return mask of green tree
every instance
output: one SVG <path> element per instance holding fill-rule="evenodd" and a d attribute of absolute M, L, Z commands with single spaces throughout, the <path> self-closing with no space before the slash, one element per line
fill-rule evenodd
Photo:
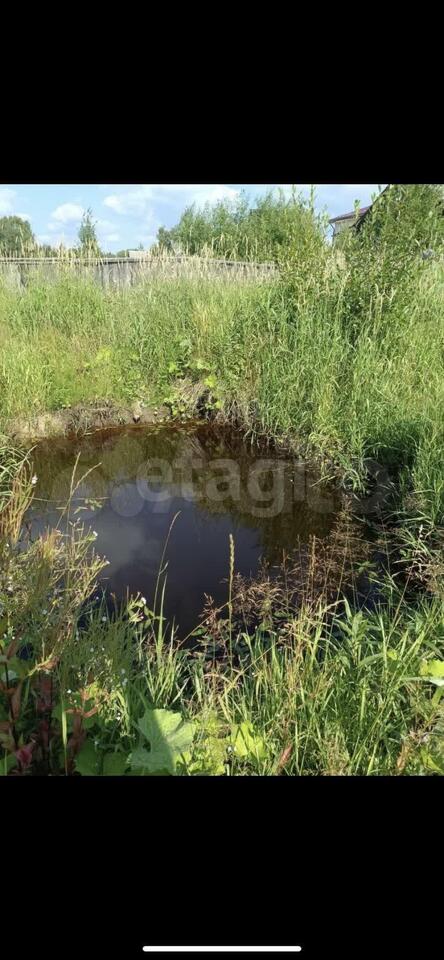
<path fill-rule="evenodd" d="M 270 191 L 258 199 L 253 208 L 244 192 L 233 201 L 223 200 L 212 206 L 208 204 L 199 209 L 193 205 L 185 209 L 178 223 L 172 229 L 160 228 L 157 237 L 157 251 L 182 252 L 192 254 L 208 254 L 225 259 L 244 260 L 252 259 L 281 261 L 291 251 L 293 256 L 306 245 L 307 236 L 314 237 L 318 243 L 324 243 L 324 233 L 320 218 L 315 215 L 312 203 L 306 201 L 293 190 L 289 196 L 282 191 Z"/>
<path fill-rule="evenodd" d="M 88 210 L 84 212 L 78 234 L 80 245 L 80 252 L 82 256 L 95 257 L 101 257 L 101 252 L 96 234 L 96 224 L 92 218 L 92 211 L 89 207 Z"/>
<path fill-rule="evenodd" d="M 390 306 L 389 316 L 394 316 L 393 303 L 398 303 L 400 320 L 404 309 L 409 310 L 409 287 L 412 276 L 423 265 L 422 254 L 430 250 L 438 254 L 444 250 L 444 211 L 442 186 L 438 184 L 391 184 L 379 196 L 357 229 L 346 231 L 342 248 L 349 270 L 349 278 L 344 292 L 343 313 L 344 321 L 355 337 L 370 318 L 371 311 L 379 310 L 381 318 L 385 315 L 386 307 Z"/>
<path fill-rule="evenodd" d="M 0 255 L 5 256 L 25 256 L 32 253 L 35 243 L 34 236 L 29 222 L 17 216 L 5 216 L 0 219 Z"/>

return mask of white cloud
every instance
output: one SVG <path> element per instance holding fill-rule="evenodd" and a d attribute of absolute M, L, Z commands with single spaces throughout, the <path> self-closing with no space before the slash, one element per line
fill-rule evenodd
<path fill-rule="evenodd" d="M 105 219 L 98 219 L 95 223 L 99 242 L 102 246 L 116 243 L 120 238 L 120 236 L 116 229 L 115 224 L 109 220 Z"/>
<path fill-rule="evenodd" d="M 0 188 L 0 215 L 7 215 L 11 213 L 13 209 L 13 201 L 16 195 L 15 191 L 8 188 Z"/>
<path fill-rule="evenodd" d="M 194 203 L 200 206 L 207 202 L 214 203 L 222 199 L 233 199 L 239 195 L 239 191 L 231 187 L 218 184 L 197 185 L 175 184 L 163 184 L 159 185 L 139 185 L 134 188 L 113 193 L 104 198 L 103 204 L 121 215 L 131 215 L 137 217 L 153 217 L 152 203 L 157 202 L 172 203 L 176 204 L 180 202 L 185 206 Z"/>
<path fill-rule="evenodd" d="M 121 194 L 112 194 L 106 197 L 103 202 L 105 206 L 111 209 L 118 214 L 123 215 L 143 216 L 147 213 L 150 196 L 143 187 L 141 189 L 129 191 Z"/>
<path fill-rule="evenodd" d="M 69 203 L 65 203 L 56 208 L 51 215 L 52 219 L 60 223 L 79 222 L 82 218 L 84 211 L 83 207 L 79 204 Z"/>
<path fill-rule="evenodd" d="M 99 219 L 96 221 L 93 216 L 93 221 L 96 225 L 97 229 L 100 231 L 113 231 L 115 228 L 115 224 L 108 220 L 104 219 Z"/>

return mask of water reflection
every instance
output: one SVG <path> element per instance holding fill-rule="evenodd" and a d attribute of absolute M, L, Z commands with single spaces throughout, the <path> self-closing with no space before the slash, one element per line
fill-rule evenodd
<path fill-rule="evenodd" d="M 119 597 L 138 591 L 152 599 L 162 553 L 174 515 L 180 512 L 171 532 L 167 553 L 166 615 L 177 619 L 183 633 L 196 624 L 206 594 L 211 594 L 218 605 L 226 601 L 230 533 L 235 539 L 235 569 L 245 577 L 256 572 L 262 560 L 272 565 L 280 562 L 283 551 L 289 552 L 314 534 L 322 538 L 329 534 L 339 508 L 339 499 L 305 464 L 280 458 L 242 443 L 239 437 L 201 424 L 182 427 L 167 425 L 145 428 L 124 428 L 80 439 L 44 441 L 33 451 L 34 470 L 38 477 L 35 501 L 30 514 L 34 534 L 57 523 L 70 492 L 77 457 L 76 483 L 85 475 L 75 492 L 70 513 L 97 531 L 96 550 L 110 561 L 103 574 L 103 582 Z"/>

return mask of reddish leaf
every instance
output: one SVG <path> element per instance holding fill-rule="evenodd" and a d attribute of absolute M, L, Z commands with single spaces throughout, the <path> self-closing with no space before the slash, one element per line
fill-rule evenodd
<path fill-rule="evenodd" d="M 21 680 L 15 689 L 11 697 L 11 711 L 14 722 L 18 719 L 20 713 L 21 699 L 22 688 L 23 684 L 23 680 Z"/>
<path fill-rule="evenodd" d="M 70 767 L 72 768 L 73 759 L 79 751 L 86 737 L 86 732 L 82 728 L 82 723 L 83 719 L 81 711 L 71 711 L 74 713 L 73 726 L 73 732 L 67 744 L 67 747 L 71 755 Z"/>
<path fill-rule="evenodd" d="M 52 710 L 53 704 L 53 684 L 52 677 L 40 676 L 35 686 L 39 696 L 36 705 L 37 712 L 44 713 Z"/>
<path fill-rule="evenodd" d="M 10 658 L 14 657 L 19 645 L 19 639 L 15 638 L 17 639 L 12 640 L 8 647 L 6 651 L 6 655 L 7 659 L 12 659 Z"/>
<path fill-rule="evenodd" d="M 287 763 L 292 753 L 293 749 L 293 745 L 288 745 L 283 751 L 278 761 L 276 768 L 275 775 L 279 775 L 280 773 Z"/>
<path fill-rule="evenodd" d="M 22 768 L 23 769 L 27 769 L 31 763 L 32 759 L 32 753 L 35 746 L 35 742 L 31 742 L 26 745 L 15 751 L 15 755 Z"/>
<path fill-rule="evenodd" d="M 41 720 L 39 723 L 39 733 L 42 745 L 46 751 L 49 746 L 49 724 L 47 720 Z"/>

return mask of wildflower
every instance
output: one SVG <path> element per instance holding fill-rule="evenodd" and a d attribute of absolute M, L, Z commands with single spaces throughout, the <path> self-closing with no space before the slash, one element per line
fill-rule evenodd
<path fill-rule="evenodd" d="M 47 609 L 43 609 L 42 611 L 43 615 L 47 615 L 48 612 Z"/>
<path fill-rule="evenodd" d="M 122 668 L 121 670 L 121 674 L 124 675 L 126 672 L 126 670 Z"/>
<path fill-rule="evenodd" d="M 105 647 L 103 645 L 102 648 L 101 648 L 103 652 L 105 651 Z"/>
<path fill-rule="evenodd" d="M 37 483 L 38 479 L 37 475 L 34 475 L 31 480 L 31 483 L 34 487 Z"/>
<path fill-rule="evenodd" d="M 121 714 L 117 714 L 116 717 L 117 720 L 121 720 Z"/>
<path fill-rule="evenodd" d="M 145 605 L 146 605 L 146 599 L 143 595 L 141 598 L 141 602 Z"/>
<path fill-rule="evenodd" d="M 96 539 L 98 535 L 96 531 L 92 531 L 93 536 L 94 536 Z"/>
<path fill-rule="evenodd" d="M 68 689 L 67 692 L 67 694 L 72 694 L 72 690 L 70 689 Z"/>
<path fill-rule="evenodd" d="M 91 654 L 93 651 L 94 653 L 94 649 L 92 646 L 90 649 Z"/>
<path fill-rule="evenodd" d="M 105 616 L 102 617 L 102 622 L 107 622 L 107 617 Z"/>
<path fill-rule="evenodd" d="M 128 679 L 126 677 L 123 681 L 123 686 L 124 686 L 128 683 Z"/>

